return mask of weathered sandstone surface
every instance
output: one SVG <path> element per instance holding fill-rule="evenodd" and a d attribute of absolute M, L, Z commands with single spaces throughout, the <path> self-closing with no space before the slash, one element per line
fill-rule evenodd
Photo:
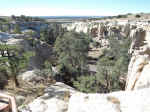
<path fill-rule="evenodd" d="M 132 56 L 128 69 L 128 75 L 127 79 L 126 90 L 132 90 L 139 89 L 147 87 L 150 87 L 150 56 L 150 32 L 146 30 L 141 29 L 137 29 L 132 32 L 134 32 L 132 36 L 132 42 L 131 47 L 129 51 L 130 52 Z"/>
<path fill-rule="evenodd" d="M 36 99 L 28 105 L 24 107 L 20 107 L 20 111 L 23 112 L 149 112 L 150 110 L 150 99 L 148 98 L 149 96 L 150 90 L 149 88 L 141 89 L 143 90 L 127 91 L 123 91 L 106 94 L 87 94 L 81 93 L 66 85 L 62 83 L 57 82 L 57 83 L 47 88 L 44 95 Z"/>
<path fill-rule="evenodd" d="M 150 112 L 150 87 L 149 89 L 150 83 L 150 35 L 149 24 L 146 22 L 114 21 L 115 22 L 107 21 L 100 22 L 81 22 L 62 25 L 69 30 L 74 30 L 80 32 L 91 33 L 96 41 L 101 42 L 107 41 L 110 36 L 115 36 L 118 38 L 130 38 L 132 41 L 131 46 L 129 50 L 131 57 L 130 63 L 128 69 L 128 73 L 126 82 L 126 91 L 122 91 L 105 94 L 87 94 L 81 93 L 66 85 L 62 83 L 58 83 L 58 82 L 54 85 L 49 86 L 45 91 L 44 95 L 36 99 L 24 107 L 20 107 L 20 112 Z M 43 52 L 42 50 L 38 53 Z"/>

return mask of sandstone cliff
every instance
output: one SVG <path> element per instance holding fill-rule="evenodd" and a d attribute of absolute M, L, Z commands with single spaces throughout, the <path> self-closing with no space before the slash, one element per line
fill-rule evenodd
<path fill-rule="evenodd" d="M 148 87 L 150 86 L 150 77 L 149 73 L 150 67 L 150 42 L 149 38 L 150 36 L 150 32 L 144 29 L 140 29 L 142 28 L 131 31 L 133 32 L 131 36 L 132 40 L 132 42 L 131 47 L 129 51 L 130 52 L 132 56 L 128 69 L 128 75 L 126 87 L 126 90 L 131 90 L 143 88 Z"/>
<path fill-rule="evenodd" d="M 132 41 L 131 46 L 129 50 L 129 54 L 131 55 L 131 61 L 130 61 L 126 83 L 126 89 L 127 91 L 123 91 L 115 92 L 107 94 L 87 94 L 81 93 L 77 91 L 62 83 L 56 83 L 56 84 L 49 87 L 45 90 L 45 94 L 42 96 L 36 99 L 24 108 L 19 110 L 21 110 L 21 112 L 52 112 L 149 112 L 150 110 L 150 101 L 149 97 L 150 89 L 149 90 L 150 82 L 150 77 L 149 73 L 150 67 L 150 33 L 148 29 L 148 26 L 144 26 L 144 24 L 140 25 L 139 23 L 135 23 L 135 24 L 127 22 L 123 22 L 118 23 L 114 22 L 107 22 L 103 23 L 99 22 L 101 23 L 74 23 L 67 26 L 63 25 L 69 30 L 74 30 L 78 32 L 84 32 L 93 33 L 94 36 L 99 40 L 104 39 L 102 38 L 107 39 L 108 36 L 114 35 L 120 38 L 129 37 Z M 128 91 L 129 90 L 134 90 L 132 91 Z"/>
<path fill-rule="evenodd" d="M 23 112 L 149 112 L 150 110 L 150 100 L 149 97 L 148 99 L 150 90 L 149 88 L 141 89 L 143 90 L 129 91 L 123 92 L 123 91 L 106 94 L 87 94 L 81 93 L 66 85 L 62 83 L 57 82 L 57 83 L 47 88 L 44 95 L 36 99 L 28 105 L 24 107 L 20 107 L 20 111 Z"/>

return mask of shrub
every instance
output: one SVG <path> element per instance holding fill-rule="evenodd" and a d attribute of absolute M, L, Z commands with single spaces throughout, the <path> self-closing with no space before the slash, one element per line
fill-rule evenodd
<path fill-rule="evenodd" d="M 65 81 L 71 81 L 71 78 L 76 77 L 79 75 L 83 74 L 86 69 L 87 71 L 87 59 L 89 47 L 89 41 L 90 43 L 88 36 L 86 34 L 82 33 L 70 32 L 66 32 L 62 37 L 58 37 L 56 40 L 55 45 L 55 50 L 57 54 L 58 58 L 58 67 L 61 73 L 64 77 L 63 78 L 67 80 Z"/>
<path fill-rule="evenodd" d="M 21 33 L 21 29 L 20 29 L 19 25 L 15 25 L 14 32 L 15 33 L 20 34 Z"/>
<path fill-rule="evenodd" d="M 127 18 L 127 15 L 118 15 L 117 18 Z"/>
<path fill-rule="evenodd" d="M 135 15 L 136 18 L 140 18 L 141 16 L 137 14 L 138 15 Z"/>
<path fill-rule="evenodd" d="M 14 83 L 14 86 L 19 86 L 19 83 L 17 79 L 17 75 L 19 75 L 19 72 L 25 69 L 27 66 L 29 58 L 32 54 L 31 52 L 21 52 L 24 51 L 20 48 L 22 47 L 10 45 L 5 45 L 1 44 L 0 47 L 0 53 L 2 56 L 0 58 L 0 64 L 4 66 L 1 66 L 0 69 L 2 69 L 6 71 L 10 74 L 10 76 Z"/>
<path fill-rule="evenodd" d="M 120 86 L 120 79 L 119 81 L 120 76 L 122 76 L 126 75 L 128 68 L 128 66 L 130 58 L 128 54 L 128 52 L 130 41 L 127 39 L 118 40 L 114 38 L 111 38 L 109 41 L 110 45 L 110 49 L 105 49 L 103 52 L 103 54 L 99 59 L 97 66 L 98 73 L 96 75 L 98 79 L 99 76 L 99 81 L 107 88 L 108 92 L 116 90 L 125 89 Z"/>
<path fill-rule="evenodd" d="M 52 46 L 55 42 L 57 37 L 61 35 L 63 35 L 64 31 L 65 32 L 63 28 L 62 29 L 61 25 L 54 23 L 53 24 L 49 24 L 49 27 L 51 28 L 45 29 L 41 29 L 40 34 L 40 40 L 41 40 L 49 44 L 52 44 Z"/>
<path fill-rule="evenodd" d="M 117 40 L 117 38 L 115 37 L 110 37 L 109 40 L 109 48 L 105 49 L 102 51 L 103 53 L 99 58 L 98 62 L 97 63 L 97 73 L 92 75 L 81 75 L 83 76 L 76 78 L 78 79 L 74 81 L 74 86 L 79 90 L 83 92 L 89 92 L 104 93 L 118 90 L 122 90 L 125 88 L 121 85 L 126 85 L 121 83 L 126 83 L 120 81 L 120 77 L 125 76 L 127 73 L 128 65 L 130 58 L 128 54 L 128 50 L 130 43 L 131 42 L 127 39 Z"/>
<path fill-rule="evenodd" d="M 93 75 L 86 75 L 78 77 L 76 81 L 73 82 L 74 87 L 75 87 L 79 90 L 86 93 L 91 93 L 99 91 L 100 85 L 98 88 L 98 84 L 96 82 L 96 77 Z"/>

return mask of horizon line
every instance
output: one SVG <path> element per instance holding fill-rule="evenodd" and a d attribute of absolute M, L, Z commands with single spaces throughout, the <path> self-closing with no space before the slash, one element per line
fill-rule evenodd
<path fill-rule="evenodd" d="M 0 18 L 2 16 L 6 17 L 10 17 L 14 15 L 15 16 L 22 16 L 23 15 L 23 16 L 32 17 L 108 17 L 106 15 L 102 16 L 104 15 L 47 15 L 45 16 L 41 15 L 43 16 L 38 15 L 38 16 L 33 15 L 33 16 L 24 15 L 24 14 L 20 15 L 16 15 L 12 14 L 13 15 L 0 15 Z M 116 16 L 114 15 L 109 15 L 112 16 Z"/>

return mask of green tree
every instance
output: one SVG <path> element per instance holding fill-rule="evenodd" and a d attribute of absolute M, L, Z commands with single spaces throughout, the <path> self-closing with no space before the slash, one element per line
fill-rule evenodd
<path fill-rule="evenodd" d="M 22 21 L 25 21 L 26 20 L 26 16 L 25 15 L 21 15 L 20 17 Z"/>
<path fill-rule="evenodd" d="M 14 20 L 16 20 L 16 16 L 15 15 L 11 15 L 11 18 Z"/>
<path fill-rule="evenodd" d="M 14 33 L 18 33 L 19 35 L 21 33 L 21 29 L 20 29 L 19 25 L 16 24 L 14 29 Z"/>
<path fill-rule="evenodd" d="M 4 32 L 9 32 L 10 31 L 9 28 L 9 24 L 5 24 L 2 30 Z"/>
<path fill-rule="evenodd" d="M 114 37 L 113 37 L 109 39 L 110 47 L 111 48 L 103 50 L 103 54 L 99 59 L 97 66 L 98 73 L 96 75 L 97 78 L 100 82 L 105 88 L 108 92 L 118 90 L 124 89 L 120 84 L 120 78 L 121 76 L 125 76 L 127 72 L 128 68 L 128 66 L 130 58 L 128 54 L 129 45 L 130 43 L 129 39 L 116 40 L 118 39 Z"/>
<path fill-rule="evenodd" d="M 30 56 L 31 58 L 32 54 L 31 52 L 22 52 L 22 51 L 21 47 L 17 46 L 7 45 L 1 44 L 0 47 L 0 52 L 1 56 L 0 59 L 0 63 L 2 66 L 0 68 L 6 71 L 7 71 L 8 74 L 10 74 L 11 81 L 12 79 L 14 83 L 14 86 L 19 86 L 19 83 L 17 79 L 17 74 L 18 76 L 20 72 L 27 67 L 28 61 Z"/>
<path fill-rule="evenodd" d="M 51 65 L 50 61 L 46 60 L 44 64 L 43 69 L 39 70 L 36 70 L 35 73 L 36 74 L 45 78 L 48 79 L 50 78 L 53 79 L 55 75 L 52 69 L 52 63 Z"/>
<path fill-rule="evenodd" d="M 97 80 L 95 75 L 82 75 L 84 76 L 79 76 L 76 81 L 73 82 L 74 87 L 75 87 L 80 91 L 87 93 L 94 93 L 99 92 L 100 89 L 101 91 L 100 86 L 101 88 L 100 82 L 98 85 Z"/>
<path fill-rule="evenodd" d="M 53 24 L 49 24 L 49 28 L 47 29 L 41 29 L 40 34 L 40 40 L 41 40 L 49 44 L 53 44 L 52 45 L 55 43 L 57 37 L 63 35 L 64 31 L 65 32 L 63 28 L 62 29 L 61 25 L 54 23 Z"/>
<path fill-rule="evenodd" d="M 137 18 L 140 18 L 142 16 L 138 14 L 134 16 Z"/>
<path fill-rule="evenodd" d="M 58 37 L 56 40 L 55 45 L 55 50 L 57 54 L 58 58 L 58 67 L 60 68 L 61 74 L 66 76 L 62 78 L 67 78 L 65 79 L 69 81 L 72 79 L 70 78 L 74 78 L 78 76 L 79 76 L 84 73 L 85 70 L 87 70 L 87 59 L 89 47 L 89 44 L 90 40 L 86 34 L 82 33 L 70 32 L 66 32 L 62 37 Z"/>
<path fill-rule="evenodd" d="M 78 77 L 76 81 L 74 81 L 74 86 L 79 90 L 83 92 L 92 93 L 94 92 L 99 93 L 105 93 L 118 90 L 123 90 L 124 88 L 125 82 L 121 82 L 119 77 L 126 76 L 128 67 L 128 62 L 129 64 L 130 57 L 128 54 L 128 50 L 130 45 L 130 41 L 127 39 L 118 40 L 116 37 L 112 37 L 110 38 L 109 39 L 109 48 L 104 49 L 102 54 L 99 58 L 98 62 L 97 63 L 97 74 L 83 75 L 79 77 Z"/>

